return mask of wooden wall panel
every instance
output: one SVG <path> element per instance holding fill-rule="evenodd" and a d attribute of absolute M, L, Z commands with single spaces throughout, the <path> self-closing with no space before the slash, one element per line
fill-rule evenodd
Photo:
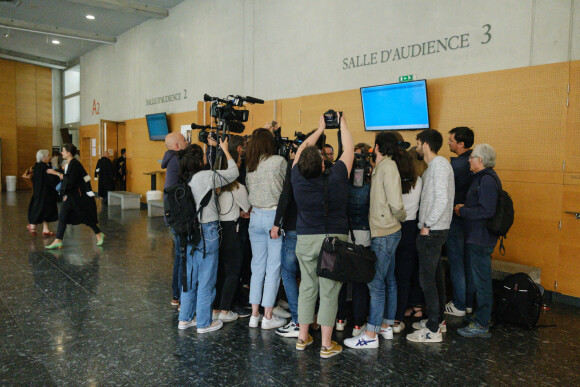
<path fill-rule="evenodd" d="M 557 280 L 558 284 L 557 290 L 562 293 L 571 295 L 580 296 L 580 219 L 576 219 L 576 214 L 562 213 L 562 225 L 560 233 L 559 263 Z M 575 185 L 573 186 L 564 186 L 563 190 L 562 205 L 562 211 L 569 212 L 580 213 L 580 186 Z"/>
<path fill-rule="evenodd" d="M 0 135 L 3 149 L 2 160 L 3 164 L 2 179 L 7 175 L 16 175 L 18 179 L 17 188 L 30 188 L 20 177 L 25 169 L 34 164 L 36 160 L 35 155 L 39 149 L 51 149 L 52 141 L 52 70 L 32 65 L 4 60 L 0 60 Z"/>
<path fill-rule="evenodd" d="M 566 166 L 565 171 L 568 176 L 566 184 L 580 185 L 580 61 L 570 62 L 570 83 L 569 106 L 566 127 L 566 141 L 565 145 L 566 161 Z"/>
<path fill-rule="evenodd" d="M 16 113 L 16 62 L 0 59 L 0 137 L 2 140 L 2 178 L 2 187 L 4 187 L 5 175 L 17 175 L 17 148 Z"/>
<path fill-rule="evenodd" d="M 27 168 L 33 166 L 36 162 L 36 152 L 42 148 L 37 147 L 36 134 L 36 128 L 32 127 L 17 127 L 17 137 L 18 151 L 17 158 L 18 170 L 17 174 L 18 178 L 17 187 L 19 189 L 27 189 L 31 188 L 30 183 L 25 181 L 21 176 Z"/>
<path fill-rule="evenodd" d="M 557 278 L 558 268 L 558 254 L 560 239 L 559 222 L 561 218 L 562 198 L 562 184 L 521 183 L 503 180 L 502 183 L 505 190 L 509 192 L 514 202 L 515 218 L 514 224 L 510 230 L 504 242 L 506 250 L 506 256 L 501 256 L 496 248 L 493 257 L 499 259 L 538 267 L 542 269 L 541 278 L 542 284 L 549 290 L 554 290 L 554 285 Z"/>
<path fill-rule="evenodd" d="M 36 127 L 50 128 L 50 135 L 52 136 L 52 69 L 36 66 L 35 71 L 36 77 L 35 81 L 36 85 Z M 52 145 L 52 137 L 51 138 L 51 147 Z"/>
<path fill-rule="evenodd" d="M 23 63 L 19 63 L 16 67 L 16 92 L 17 126 L 24 127 L 35 127 L 37 123 L 36 118 L 36 66 Z"/>

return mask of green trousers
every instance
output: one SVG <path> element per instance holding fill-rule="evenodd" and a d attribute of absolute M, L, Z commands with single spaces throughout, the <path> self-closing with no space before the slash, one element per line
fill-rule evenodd
<path fill-rule="evenodd" d="M 315 309 L 318 296 L 320 296 L 320 303 L 318 312 L 317 323 L 324 326 L 334 326 L 338 305 L 338 296 L 343 283 L 324 278 L 319 278 L 316 273 L 317 261 L 322 243 L 326 236 L 325 234 L 320 234 L 316 235 L 297 235 L 296 253 L 301 271 L 301 281 L 299 290 L 298 309 L 298 320 L 299 324 L 310 324 L 314 322 Z M 346 235 L 329 234 L 335 236 L 344 241 L 348 240 Z"/>

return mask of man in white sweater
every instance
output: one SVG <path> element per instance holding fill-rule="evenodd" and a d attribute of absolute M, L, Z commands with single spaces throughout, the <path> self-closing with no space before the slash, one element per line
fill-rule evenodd
<path fill-rule="evenodd" d="M 446 332 L 446 327 L 444 319 L 445 295 L 445 287 L 441 262 L 441 248 L 447 239 L 453 212 L 453 204 L 455 189 L 453 170 L 448 160 L 437 154 L 443 143 L 442 135 L 435 130 L 429 129 L 417 134 L 417 151 L 428 164 L 428 168 L 422 177 L 423 181 L 418 225 L 420 232 L 416 242 L 419 259 L 419 280 L 424 293 L 428 318 L 412 325 L 417 331 L 408 335 L 407 340 L 415 342 L 442 342 L 442 332 Z"/>

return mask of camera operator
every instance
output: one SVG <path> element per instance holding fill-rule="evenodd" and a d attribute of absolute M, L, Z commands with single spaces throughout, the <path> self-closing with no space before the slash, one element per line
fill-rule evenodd
<path fill-rule="evenodd" d="M 317 321 L 322 327 L 322 343 L 320 354 L 321 358 L 329 358 L 336 355 L 342 351 L 342 347 L 331 340 L 337 309 L 338 296 L 341 286 L 340 282 L 318 277 L 316 273 L 317 260 L 323 240 L 327 235 L 335 236 L 346 242 L 348 231 L 348 223 L 345 209 L 347 205 L 349 178 L 354 158 L 353 141 L 344 118 L 339 116 L 341 135 L 344 151 L 339 160 L 329 169 L 325 171 L 323 158 L 318 148 L 314 145 L 326 128 L 324 117 L 320 117 L 319 126 L 316 132 L 302 143 L 297 152 L 292 169 L 292 186 L 298 209 L 296 254 L 301 268 L 301 280 L 298 305 L 299 335 L 296 346 L 296 350 L 303 350 L 314 342 L 308 332 L 309 327 L 314 321 L 314 314 L 317 297 L 320 294 L 320 305 Z M 324 193 L 325 178 L 328 186 L 333 188 L 328 190 L 328 217 L 324 217 Z"/>
<path fill-rule="evenodd" d="M 197 333 L 205 333 L 220 329 L 224 325 L 221 320 L 212 320 L 212 304 L 214 300 L 218 263 L 219 238 L 218 231 L 219 226 L 218 222 L 219 216 L 216 205 L 215 194 L 212 191 L 212 197 L 207 206 L 201 210 L 199 217 L 201 232 L 201 241 L 195 246 L 188 244 L 186 266 L 188 283 L 187 287 L 188 291 L 182 291 L 178 329 L 185 329 L 197 325 Z M 219 143 L 228 163 L 228 170 L 214 171 L 203 170 L 203 151 L 199 145 L 191 145 L 182 152 L 179 164 L 181 178 L 189 182 L 195 201 L 198 205 L 210 190 L 230 184 L 238 177 L 239 173 L 235 162 L 229 152 L 227 139 Z"/>
<path fill-rule="evenodd" d="M 349 187 L 347 210 L 349 221 L 356 239 L 356 243 L 366 247 L 370 247 L 371 236 L 368 216 L 370 204 L 370 174 L 371 168 L 369 158 L 370 158 L 369 149 L 371 149 L 370 145 L 364 143 L 360 143 L 354 146 L 355 158 L 351 175 L 351 183 Z M 365 329 L 368 312 L 369 302 L 369 291 L 366 283 L 362 283 L 352 282 L 343 284 L 339 295 L 336 328 L 337 331 L 343 331 L 346 324 L 347 308 L 347 292 L 348 286 L 352 286 L 352 303 L 354 322 L 354 326 L 352 336 L 357 336 Z M 354 179 L 355 169 L 362 169 L 362 184 L 355 184 Z M 348 241 L 352 242 L 350 236 Z"/>
<path fill-rule="evenodd" d="M 248 148 L 247 161 L 247 174 L 246 179 L 250 202 L 252 206 L 252 215 L 250 219 L 249 233 L 252 250 L 250 293 L 250 302 L 252 306 L 252 313 L 249 324 L 250 328 L 256 328 L 260 320 L 259 308 L 260 304 L 264 307 L 264 316 L 262 322 L 262 329 L 272 329 L 284 326 L 286 321 L 273 314 L 273 310 L 278 290 L 280 279 L 281 256 L 282 240 L 270 238 L 270 232 L 273 226 L 278 202 L 283 186 L 287 163 L 284 158 L 275 154 L 273 135 L 270 130 L 263 128 L 254 130 Z"/>

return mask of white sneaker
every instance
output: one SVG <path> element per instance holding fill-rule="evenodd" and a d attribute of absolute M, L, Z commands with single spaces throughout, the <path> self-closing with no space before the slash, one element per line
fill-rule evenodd
<path fill-rule="evenodd" d="M 336 323 L 336 331 L 344 331 L 347 321 L 345 320 L 337 320 Z"/>
<path fill-rule="evenodd" d="M 279 317 L 286 319 L 291 317 L 291 315 L 289 312 L 282 308 L 278 306 L 277 306 L 273 308 L 273 314 Z"/>
<path fill-rule="evenodd" d="M 381 325 L 380 333 L 379 333 L 384 339 L 391 340 L 393 339 L 393 331 L 392 327 L 383 328 Z"/>
<path fill-rule="evenodd" d="M 218 317 L 218 319 L 225 323 L 232 322 L 238 319 L 238 314 L 232 311 L 228 311 L 227 313 L 220 313 Z"/>
<path fill-rule="evenodd" d="M 454 306 L 453 301 L 450 301 L 450 302 L 446 304 L 444 313 L 447 314 L 456 316 L 460 317 L 465 316 L 466 312 L 458 309 Z"/>
<path fill-rule="evenodd" d="M 286 324 L 286 320 L 281 318 L 274 314 L 273 314 L 271 319 L 266 319 L 265 316 L 262 320 L 261 324 L 261 328 L 265 330 L 270 329 L 272 329 L 282 327 Z"/>
<path fill-rule="evenodd" d="M 288 310 L 289 310 L 289 306 L 288 302 L 283 300 L 279 300 L 278 302 L 278 306 L 283 309 Z"/>
<path fill-rule="evenodd" d="M 350 348 L 357 349 L 365 349 L 378 348 L 379 342 L 378 336 L 374 338 L 370 338 L 364 333 L 360 334 L 360 335 L 350 338 L 344 340 L 344 345 Z"/>
<path fill-rule="evenodd" d="M 217 320 L 219 317 L 220 313 L 219 311 L 217 312 L 212 312 L 212 320 Z"/>
<path fill-rule="evenodd" d="M 405 328 L 405 325 L 403 321 L 399 321 L 401 322 L 396 322 L 395 325 L 392 326 L 393 332 L 394 333 L 398 333 L 402 332 Z"/>
<path fill-rule="evenodd" d="M 466 307 L 466 313 L 469 314 L 473 313 L 473 308 Z"/>
<path fill-rule="evenodd" d="M 442 338 L 441 329 L 436 332 L 432 332 L 427 328 L 422 328 L 406 336 L 407 340 L 413 342 L 431 343 L 435 343 L 442 342 Z"/>
<path fill-rule="evenodd" d="M 417 330 L 418 330 L 426 328 L 427 319 L 424 319 L 419 322 L 417 322 L 413 323 L 412 327 Z M 443 333 L 447 332 L 446 321 L 444 320 L 443 322 L 439 324 L 439 326 L 441 333 Z"/>
<path fill-rule="evenodd" d="M 250 328 L 257 328 L 259 324 L 262 320 L 263 316 L 261 314 L 258 316 L 254 316 L 252 315 L 250 316 L 249 325 Z"/>
<path fill-rule="evenodd" d="M 366 326 L 367 324 L 362 325 L 364 326 L 357 326 L 355 325 L 352 332 L 352 336 L 354 337 L 358 336 L 366 331 Z"/>
<path fill-rule="evenodd" d="M 278 335 L 283 337 L 298 338 L 299 336 L 299 326 L 295 324 L 295 323 L 291 321 L 283 327 L 277 328 L 276 333 Z"/>
<path fill-rule="evenodd" d="M 218 330 L 222 328 L 223 326 L 223 322 L 220 320 L 213 320 L 211 324 L 208 326 L 204 328 L 198 328 L 197 331 L 198 334 L 207 333 L 209 332 Z"/>
<path fill-rule="evenodd" d="M 178 329 L 180 330 L 184 330 L 191 327 L 195 327 L 197 324 L 195 316 L 191 321 L 179 321 L 178 325 Z"/>

